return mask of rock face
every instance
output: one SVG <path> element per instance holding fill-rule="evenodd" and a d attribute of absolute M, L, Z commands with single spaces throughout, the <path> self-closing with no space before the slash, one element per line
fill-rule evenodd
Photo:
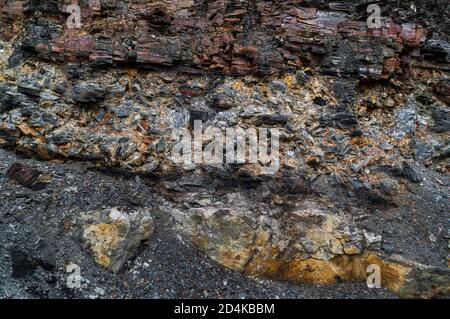
<path fill-rule="evenodd" d="M 227 2 L 223 0 L 207 1 L 126 1 L 122 2 L 80 1 L 82 22 L 80 30 L 68 29 L 64 24 L 67 19 L 65 1 L 58 0 L 50 6 L 40 2 L 6 1 L 1 9 L 4 14 L 2 33 L 5 38 L 12 36 L 17 23 L 15 17 L 35 15 L 39 13 L 47 13 L 59 19 L 50 21 L 38 15 L 36 23 L 29 20 L 25 22 L 26 36 L 23 46 L 24 50 L 32 54 L 46 59 L 76 62 L 90 62 L 100 65 L 113 65 L 119 63 L 133 64 L 141 67 L 176 66 L 195 72 L 216 71 L 228 73 L 247 74 L 251 73 L 268 74 L 310 66 L 328 73 L 354 75 L 373 78 L 388 78 L 391 73 L 404 73 L 414 59 L 419 57 L 416 51 L 425 41 L 426 30 L 414 23 L 403 22 L 401 18 L 383 17 L 380 29 L 369 29 L 365 21 L 358 20 L 368 7 L 365 1 L 323 4 L 319 1 L 290 1 L 286 2 L 254 1 Z M 429 42 L 426 49 L 428 54 L 440 54 L 449 48 L 443 43 Z M 88 31 L 98 27 L 98 16 L 108 14 L 107 27 L 100 22 L 101 33 L 95 34 Z M 412 14 L 406 10 L 402 14 Z"/>
<path fill-rule="evenodd" d="M 82 233 L 82 239 L 89 248 L 96 262 L 100 265 L 114 272 L 118 272 L 124 264 L 132 255 L 135 249 L 139 247 L 141 242 L 149 240 L 154 231 L 154 225 L 150 210 L 127 211 L 119 207 L 100 211 L 91 211 L 84 214 L 80 217 L 80 222 Z"/>
<path fill-rule="evenodd" d="M 278 280 L 322 284 L 330 284 L 342 281 L 366 280 L 371 264 L 380 267 L 382 286 L 390 289 L 402 297 L 414 298 L 421 297 L 445 296 L 450 293 L 448 284 L 449 276 L 448 270 L 412 262 L 394 255 L 384 259 L 379 255 L 382 236 L 359 229 L 352 217 L 336 209 L 308 199 L 297 203 L 289 210 L 278 208 L 269 209 L 265 204 L 256 205 L 248 201 L 241 193 L 227 194 L 225 202 L 220 202 L 214 205 L 185 210 L 173 208 L 161 207 L 173 216 L 178 223 L 180 231 L 188 241 L 208 254 L 213 259 L 224 266 L 253 276 L 270 278 Z"/>
<path fill-rule="evenodd" d="M 67 1 L 0 1 L 0 146 L 40 159 L 81 160 L 122 173 L 139 175 L 168 201 L 160 209 L 174 217 L 185 240 L 200 249 L 222 265 L 251 275 L 302 282 L 325 283 L 365 280 L 367 266 L 377 264 L 383 271 L 382 284 L 404 297 L 432 297 L 448 294 L 450 278 L 447 262 L 449 196 L 449 118 L 450 84 L 448 17 L 441 17 L 448 8 L 448 1 L 414 2 L 416 7 L 394 1 L 376 1 L 383 8 L 380 29 L 367 27 L 367 1 L 181 1 L 80 1 L 81 27 L 71 29 L 67 23 Z M 171 134 L 176 128 L 195 134 L 198 121 L 225 134 L 228 129 L 279 129 L 279 140 L 269 148 L 279 148 L 279 169 L 268 175 L 267 162 L 213 163 L 193 160 L 181 165 L 174 162 L 172 151 L 181 142 Z M 83 221 L 83 237 L 97 262 L 116 273 L 137 245 L 152 232 L 145 210 L 131 214 L 99 210 Z M 430 232 L 438 239 L 429 244 Z M 199 147 L 207 149 L 208 137 Z"/>
<path fill-rule="evenodd" d="M 353 255 L 361 253 L 364 248 L 362 233 L 349 221 L 344 223 L 345 215 L 329 214 L 327 208 L 308 201 L 299 204 L 299 208 L 284 216 L 275 218 L 267 216 L 269 212 L 261 212 L 260 217 L 248 209 L 249 204 L 237 194 L 231 194 L 230 197 L 237 197 L 229 203 L 231 207 L 212 207 L 192 208 L 185 214 L 175 213 L 175 217 L 180 216 L 188 220 L 180 220 L 180 224 L 186 227 L 188 235 L 195 235 L 191 240 L 197 243 L 216 260 L 229 267 L 241 270 L 254 268 L 263 273 L 270 270 L 265 268 L 265 263 L 255 262 L 267 254 L 267 258 L 274 261 L 278 259 L 274 252 L 282 259 L 283 252 L 288 251 L 302 259 L 312 259 L 328 261 L 339 255 Z M 323 282 L 328 281 L 324 277 Z"/>

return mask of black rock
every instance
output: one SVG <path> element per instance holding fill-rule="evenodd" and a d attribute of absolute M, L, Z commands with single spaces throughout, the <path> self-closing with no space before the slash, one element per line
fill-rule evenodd
<path fill-rule="evenodd" d="M 356 83 L 353 81 L 340 80 L 335 82 L 333 89 L 335 95 L 340 105 L 345 106 L 349 106 L 353 105 L 355 100 L 354 95 L 356 91 Z"/>
<path fill-rule="evenodd" d="M 434 39 L 428 39 L 425 44 L 422 50 L 423 53 L 425 53 L 425 56 L 429 56 L 434 59 L 438 61 L 446 63 L 450 62 L 450 43 L 442 40 Z"/>
<path fill-rule="evenodd" d="M 314 104 L 321 106 L 323 106 L 327 105 L 327 101 L 325 100 L 321 97 L 316 97 L 314 100 Z"/>
<path fill-rule="evenodd" d="M 411 142 L 411 146 L 414 152 L 414 156 L 416 160 L 421 161 L 428 161 L 432 158 L 434 150 L 433 146 L 425 141 L 422 141 L 417 139 L 413 139 Z"/>
<path fill-rule="evenodd" d="M 269 125 L 284 125 L 288 123 L 289 117 L 286 115 L 272 114 L 265 114 L 257 116 L 256 120 L 255 125 L 259 126 L 264 124 Z"/>
<path fill-rule="evenodd" d="M 104 109 L 100 109 L 97 113 L 95 117 L 95 120 L 98 122 L 102 122 L 105 117 L 106 113 Z"/>
<path fill-rule="evenodd" d="M 84 76 L 84 74 L 82 70 L 81 71 L 78 65 L 70 64 L 65 64 L 64 67 L 65 74 L 66 74 L 68 79 L 82 79 Z"/>
<path fill-rule="evenodd" d="M 211 115 L 208 110 L 198 109 L 193 109 L 189 110 L 189 121 L 190 127 L 194 127 L 195 121 L 200 121 L 205 122 L 209 119 Z"/>
<path fill-rule="evenodd" d="M 61 145 L 65 144 L 70 143 L 72 136 L 72 132 L 68 131 L 67 131 L 56 134 L 55 134 L 49 137 L 49 141 L 57 145 Z"/>
<path fill-rule="evenodd" d="M 450 131 L 450 111 L 448 108 L 440 107 L 439 108 L 435 108 L 432 113 L 432 117 L 434 121 L 433 130 L 439 133 L 443 133 L 448 132 Z"/>
<path fill-rule="evenodd" d="M 405 162 L 403 164 L 402 175 L 406 178 L 415 183 L 418 183 L 422 181 L 422 178 L 417 168 L 413 165 L 409 163 Z"/>
<path fill-rule="evenodd" d="M 36 105 L 36 102 L 34 101 L 29 97 L 19 92 L 11 90 L 11 91 L 6 90 L 6 92 L 1 91 L 6 88 L 6 87 L 0 88 L 0 110 L 3 111 L 8 111 L 17 108 L 26 108 L 30 106 Z"/>
<path fill-rule="evenodd" d="M 16 143 L 18 137 L 14 134 L 18 134 L 15 132 L 11 132 L 7 130 L 4 130 L 0 129 L 0 146 L 3 147 L 13 147 Z"/>
<path fill-rule="evenodd" d="M 296 75 L 296 79 L 299 84 L 304 85 L 309 82 L 310 78 L 310 76 L 306 73 L 303 71 L 298 71 Z"/>
<path fill-rule="evenodd" d="M 395 248 L 393 244 L 389 242 L 383 242 L 382 248 L 385 252 L 389 253 L 393 253 L 395 250 Z"/>
<path fill-rule="evenodd" d="M 14 180 L 23 186 L 27 187 L 33 190 L 40 190 L 46 187 L 46 183 L 39 177 L 43 174 L 41 172 L 26 165 L 21 164 L 17 163 L 13 163 L 6 173 L 7 177 Z"/>
<path fill-rule="evenodd" d="M 67 83 L 63 82 L 60 82 L 56 84 L 54 90 L 56 93 L 62 96 L 64 96 L 67 90 Z"/>
<path fill-rule="evenodd" d="M 319 120 L 320 124 L 323 126 L 330 126 L 345 129 L 350 129 L 355 130 L 359 127 L 359 123 L 355 115 L 351 111 L 348 107 L 339 107 L 334 110 L 333 114 L 329 112 L 323 114 Z"/>
<path fill-rule="evenodd" d="M 39 84 L 30 82 L 28 83 L 19 83 L 18 86 L 18 90 L 19 92 L 29 96 L 36 97 L 40 97 L 41 87 Z"/>
<path fill-rule="evenodd" d="M 58 123 L 58 118 L 54 113 L 48 112 L 44 112 L 42 113 L 38 112 L 34 112 L 29 119 L 28 124 L 32 127 L 46 127 L 44 126 L 52 127 L 56 127 Z"/>
<path fill-rule="evenodd" d="M 395 117 L 397 124 L 397 129 L 401 131 L 405 134 L 410 134 L 415 131 L 419 116 L 417 109 L 417 105 L 410 99 L 408 99 L 406 104 L 404 108 L 398 109 L 395 113 Z"/>
<path fill-rule="evenodd" d="M 17 67 L 20 63 L 22 60 L 24 56 L 23 51 L 21 48 L 17 48 L 19 49 L 14 50 L 13 54 L 9 57 L 8 62 L 8 66 L 11 68 Z"/>
<path fill-rule="evenodd" d="M 95 103 L 103 101 L 105 97 L 106 92 L 104 88 L 100 85 L 96 83 L 81 83 L 74 86 L 73 91 L 73 98 L 76 102 L 83 103 Z"/>
<path fill-rule="evenodd" d="M 428 94 L 423 94 L 416 97 L 416 101 L 424 105 L 428 106 L 432 104 L 433 104 L 434 100 L 432 96 Z"/>
<path fill-rule="evenodd" d="M 35 0 L 31 1 L 27 1 L 28 5 L 26 7 L 26 11 L 35 12 L 46 12 L 56 14 L 60 14 L 61 12 L 60 8 L 61 6 L 61 1 L 59 0 Z"/>
<path fill-rule="evenodd" d="M 231 97 L 226 94 L 220 93 L 215 96 L 213 100 L 213 104 L 215 108 L 220 109 L 226 110 L 235 107 L 235 106 Z"/>
<path fill-rule="evenodd" d="M 397 188 L 397 184 L 393 181 L 388 179 L 385 179 L 378 184 L 377 187 L 382 193 L 389 195 L 393 195 L 395 192 Z"/>

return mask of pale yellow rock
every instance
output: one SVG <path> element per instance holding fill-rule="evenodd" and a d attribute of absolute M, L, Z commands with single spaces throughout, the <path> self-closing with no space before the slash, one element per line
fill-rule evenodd
<path fill-rule="evenodd" d="M 100 265 L 114 272 L 118 272 L 124 264 L 133 253 L 134 249 L 140 245 L 142 241 L 148 240 L 154 232 L 154 225 L 150 210 L 146 209 L 131 211 L 126 211 L 119 208 L 114 208 L 100 211 L 93 211 L 83 214 L 80 220 L 82 231 L 82 239 L 88 246 L 96 262 Z"/>
<path fill-rule="evenodd" d="M 228 268 L 239 271 L 251 276 L 278 280 L 319 284 L 331 284 L 343 281 L 352 281 L 365 282 L 370 274 L 368 270 L 370 265 L 377 265 L 381 272 L 381 285 L 402 297 L 429 297 L 444 294 L 450 289 L 450 278 L 449 273 L 443 273 L 439 270 L 401 260 L 383 259 L 373 252 L 363 250 L 366 244 L 367 236 L 353 225 L 352 221 L 344 218 L 341 214 L 328 212 L 329 208 L 313 201 L 306 200 L 298 205 L 298 209 L 284 213 L 282 217 L 272 218 L 267 215 L 258 216 L 253 212 L 244 209 L 246 199 L 239 195 L 229 194 L 230 208 L 223 209 L 212 206 L 190 209 L 187 214 L 175 209 L 172 214 L 180 224 L 180 229 L 189 242 L 202 250 L 214 260 Z"/>

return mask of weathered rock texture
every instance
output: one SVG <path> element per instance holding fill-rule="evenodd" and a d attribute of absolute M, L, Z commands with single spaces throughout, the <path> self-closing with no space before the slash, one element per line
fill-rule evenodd
<path fill-rule="evenodd" d="M 154 224 L 151 213 L 148 209 L 127 212 L 126 209 L 117 208 L 107 209 L 107 210 L 87 212 L 81 216 L 80 221 L 82 232 L 82 238 L 89 247 L 97 263 L 114 272 L 118 272 L 126 261 L 132 256 L 134 249 L 138 248 L 141 242 L 149 240 L 154 231 Z"/>
<path fill-rule="evenodd" d="M 381 29 L 369 29 L 364 18 L 367 1 L 320 4 L 314 6 L 314 1 L 175 1 L 130 1 L 118 2 L 93 0 L 80 2 L 82 10 L 82 29 L 73 31 L 67 28 L 64 0 L 47 3 L 36 1 L 4 1 L 2 37 L 9 38 L 21 27 L 25 28 L 25 37 L 21 47 L 29 54 L 54 61 L 81 62 L 90 61 L 98 65 L 136 65 L 141 67 L 168 66 L 195 73 L 209 71 L 239 74 L 274 74 L 307 66 L 311 66 L 330 74 L 344 74 L 360 77 L 387 78 L 394 73 L 409 73 L 412 64 L 423 59 L 423 53 L 417 50 L 424 45 L 427 30 L 416 24 L 384 15 Z M 426 53 L 440 55 L 444 62 L 448 61 L 448 48 L 439 43 L 429 42 L 426 47 Z"/>
<path fill-rule="evenodd" d="M 198 208 L 192 208 L 185 212 L 175 210 L 174 217 L 183 226 L 179 229 L 193 243 L 222 265 L 250 274 L 280 280 L 328 284 L 344 281 L 360 280 L 365 281 L 368 275 L 367 271 L 370 265 L 378 265 L 381 270 L 382 285 L 390 289 L 403 297 L 430 297 L 449 294 L 448 271 L 411 262 L 397 255 L 383 260 L 374 252 L 379 250 L 382 238 L 361 230 L 348 215 L 341 212 L 330 212 L 336 210 L 308 200 L 298 203 L 298 207 L 288 213 L 283 213 L 281 209 L 266 211 L 264 205 L 259 205 L 260 215 L 250 208 L 255 204 L 249 203 L 239 194 L 229 194 L 229 207 L 217 206 L 210 206 Z M 270 216 L 276 212 L 277 216 Z"/>
<path fill-rule="evenodd" d="M 286 280 L 326 283 L 366 279 L 367 265 L 378 264 L 382 269 L 383 285 L 405 297 L 432 297 L 449 294 L 450 277 L 447 265 L 448 225 L 449 146 L 450 54 L 447 1 L 410 2 L 378 1 L 383 10 L 381 29 L 367 29 L 367 1 L 328 2 L 324 1 L 81 1 L 82 25 L 80 29 L 68 29 L 65 1 L 20 1 L 0 0 L 1 23 L 0 62 L 0 145 L 46 160 L 58 158 L 91 161 L 99 166 L 148 177 L 147 182 L 168 199 L 161 208 L 175 218 L 185 239 L 225 266 L 248 274 Z M 169 156 L 174 143 L 171 133 L 174 128 L 192 128 L 195 119 L 223 130 L 232 127 L 275 127 L 280 129 L 280 170 L 273 176 L 264 175 L 261 163 L 238 165 L 175 165 Z M 433 238 L 434 251 L 426 242 L 413 243 L 411 238 L 430 227 L 439 231 Z M 118 270 L 124 259 L 121 251 L 111 270 Z M 393 220 L 400 229 L 386 231 L 382 228 Z M 105 252 L 104 246 L 94 254 L 99 261 Z M 92 248 L 98 245 L 89 236 Z"/>
<path fill-rule="evenodd" d="M 38 190 L 44 188 L 46 184 L 48 184 L 51 179 L 51 175 L 47 174 L 43 174 L 39 171 L 30 167 L 18 163 L 14 163 L 8 170 L 6 174 L 9 178 L 24 186 L 34 190 Z"/>

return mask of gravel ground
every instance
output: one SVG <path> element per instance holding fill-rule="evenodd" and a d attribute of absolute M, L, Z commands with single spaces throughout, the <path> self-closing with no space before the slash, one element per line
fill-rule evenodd
<path fill-rule="evenodd" d="M 103 269 L 96 264 L 87 250 L 82 247 L 74 223 L 78 214 L 88 210 L 115 206 L 148 207 L 156 206 L 161 200 L 153 189 L 141 181 L 134 178 L 103 173 L 95 169 L 92 164 L 73 162 L 64 163 L 60 161 L 44 162 L 25 158 L 0 148 L 0 298 L 298 298 L 396 298 L 385 289 L 368 289 L 365 284 L 348 283 L 326 286 L 284 283 L 249 278 L 241 274 L 225 269 L 209 259 L 206 255 L 186 245 L 175 232 L 172 221 L 168 216 L 160 215 L 155 217 L 156 233 L 148 243 L 142 246 L 118 274 L 113 274 Z M 7 179 L 5 175 L 8 168 L 15 161 L 54 175 L 51 183 L 43 190 L 33 191 Z M 81 289 L 68 289 L 67 284 L 68 275 L 65 271 L 65 266 L 71 263 L 79 265 L 81 269 L 82 285 Z"/>

